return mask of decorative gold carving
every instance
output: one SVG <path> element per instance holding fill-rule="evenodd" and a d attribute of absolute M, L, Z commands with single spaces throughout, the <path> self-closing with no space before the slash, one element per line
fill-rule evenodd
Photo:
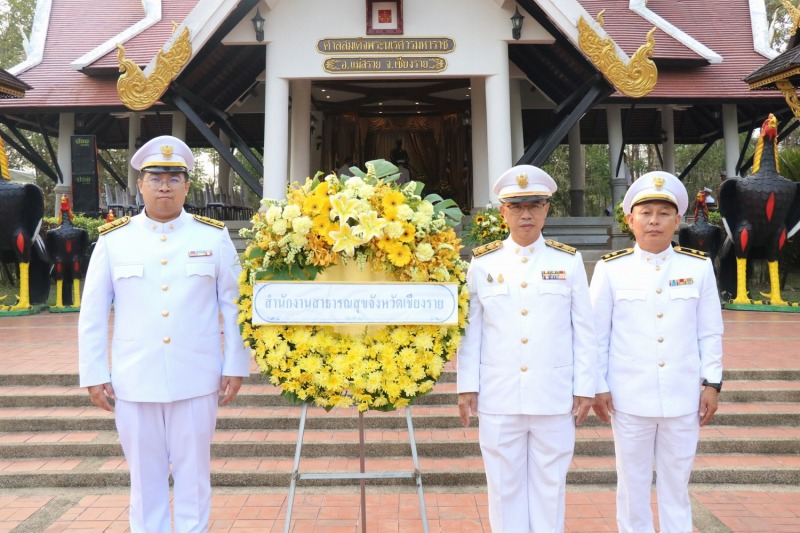
<path fill-rule="evenodd" d="M 792 21 L 792 27 L 791 34 L 794 35 L 797 31 L 799 25 L 800 27 L 800 10 L 796 7 L 788 0 L 781 0 L 790 17 Z"/>
<path fill-rule="evenodd" d="M 781 80 L 788 79 L 800 73 L 800 67 L 789 70 L 781 72 L 772 76 L 759 80 L 749 83 L 749 89 L 752 90 L 765 87 L 766 86 Z"/>
<path fill-rule="evenodd" d="M 610 37 L 602 38 L 582 16 L 578 21 L 579 39 L 579 46 L 582 50 L 612 84 L 619 91 L 627 96 L 637 98 L 642 97 L 650 93 L 656 85 L 658 76 L 657 67 L 651 59 L 655 45 L 654 37 L 655 27 L 647 33 L 647 42 L 638 49 L 631 57 L 627 64 L 623 63 L 616 53 L 614 41 Z M 598 24 L 603 27 L 603 10 L 598 14 L 597 19 Z"/>
<path fill-rule="evenodd" d="M 118 51 L 119 71 L 123 73 L 118 80 L 117 85 L 118 94 L 122 102 L 130 109 L 136 111 L 146 110 L 159 100 L 166 91 L 170 83 L 177 75 L 191 57 L 191 47 L 189 28 L 185 28 L 168 52 L 160 49 L 156 57 L 156 66 L 149 76 L 145 76 L 142 70 L 132 61 L 124 57 L 126 51 L 122 45 L 117 45 Z M 173 33 L 177 27 L 173 22 Z"/>
<path fill-rule="evenodd" d="M 800 118 L 800 100 L 798 97 L 796 89 L 793 84 L 793 83 L 786 79 L 776 81 L 775 84 L 782 92 L 786 102 L 796 117 Z"/>
<path fill-rule="evenodd" d="M 5 150 L 4 143 L 2 138 L 0 138 L 0 177 L 4 180 L 10 180 L 10 176 L 9 165 L 7 155 Z"/>

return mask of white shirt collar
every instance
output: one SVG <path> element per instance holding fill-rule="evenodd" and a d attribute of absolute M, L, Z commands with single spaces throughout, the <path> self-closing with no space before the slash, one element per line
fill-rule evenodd
<path fill-rule="evenodd" d="M 634 247 L 634 255 L 647 264 L 657 265 L 661 265 L 672 257 L 674 251 L 671 245 L 669 246 L 663 251 L 656 254 L 642 250 L 637 243 Z"/>

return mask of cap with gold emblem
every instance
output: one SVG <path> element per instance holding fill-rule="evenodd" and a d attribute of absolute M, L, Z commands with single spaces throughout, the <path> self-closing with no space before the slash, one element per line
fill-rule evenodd
<path fill-rule="evenodd" d="M 557 189 L 557 184 L 549 174 L 537 167 L 529 165 L 519 165 L 511 168 L 502 174 L 493 186 L 493 191 L 502 202 L 513 203 L 543 199 L 549 199 Z"/>
<path fill-rule="evenodd" d="M 678 178 L 668 172 L 660 171 L 653 171 L 643 175 L 630 186 L 623 200 L 623 210 L 625 214 L 630 214 L 632 207 L 643 202 L 659 200 L 671 203 L 676 206 L 679 215 L 683 216 L 688 206 L 688 194 L 684 185 Z"/>
<path fill-rule="evenodd" d="M 194 157 L 188 146 L 181 140 L 172 136 L 159 136 L 145 143 L 131 158 L 131 166 L 137 170 L 156 173 L 169 172 L 187 172 L 193 168 Z"/>

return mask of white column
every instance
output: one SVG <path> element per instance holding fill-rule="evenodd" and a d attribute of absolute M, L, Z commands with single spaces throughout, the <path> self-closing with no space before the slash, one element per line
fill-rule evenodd
<path fill-rule="evenodd" d="M 218 160 L 218 185 L 220 194 L 225 196 L 228 202 L 230 202 L 232 191 L 232 180 L 230 179 L 231 169 L 230 165 L 220 153 Z M 220 131 L 220 140 L 225 146 L 226 150 L 230 151 L 230 138 L 222 131 Z"/>
<path fill-rule="evenodd" d="M 663 170 L 674 175 L 676 173 L 675 164 L 675 145 L 674 122 L 673 110 L 672 106 L 666 105 L 661 107 L 661 121 L 663 133 L 666 137 L 662 144 Z"/>
<path fill-rule="evenodd" d="M 172 131 L 171 135 L 186 142 L 186 116 L 179 112 L 177 112 L 172 114 Z"/>
<path fill-rule="evenodd" d="M 486 77 L 486 83 L 485 87 L 487 144 L 488 166 L 488 177 L 492 185 L 512 165 L 510 103 L 508 60 L 507 44 L 502 41 L 502 51 L 498 58 L 498 73 Z"/>
<path fill-rule="evenodd" d="M 578 121 L 570 130 L 568 135 L 569 149 L 570 194 L 571 205 L 570 216 L 580 217 L 585 216 L 585 165 L 584 148 L 581 143 L 580 128 L 580 124 Z"/>
<path fill-rule="evenodd" d="M 738 118 L 737 113 L 737 108 L 735 104 L 722 104 L 723 133 L 724 142 L 725 170 L 728 177 L 734 177 L 737 175 L 736 166 L 739 156 Z"/>
<path fill-rule="evenodd" d="M 609 144 L 609 153 L 612 193 L 612 206 L 616 206 L 623 198 L 627 189 L 627 183 L 625 171 L 625 163 L 619 165 L 619 172 L 617 170 L 623 144 L 621 113 L 620 105 L 608 105 L 606 110 L 607 116 L 607 124 Z"/>
<path fill-rule="evenodd" d="M 309 177 L 310 169 L 310 127 L 311 105 L 311 80 L 292 80 L 290 85 L 292 106 L 291 119 L 291 134 L 290 155 L 289 176 L 291 181 L 296 181 L 303 183 L 306 177 Z"/>
<path fill-rule="evenodd" d="M 267 77 L 265 87 L 265 119 L 263 195 L 264 199 L 282 199 L 286 197 L 286 188 L 288 181 L 288 157 L 289 81 L 270 74 L 269 63 L 277 64 L 279 59 L 275 55 L 275 47 L 267 45 Z"/>
<path fill-rule="evenodd" d="M 129 162 L 137 149 L 136 142 L 140 135 L 141 131 L 141 117 L 139 113 L 129 113 L 129 120 L 128 143 L 128 160 Z M 137 180 L 139 176 L 139 171 L 135 170 L 128 163 L 127 168 L 128 173 L 127 178 L 128 185 L 127 189 L 129 198 L 133 194 L 134 198 L 137 185 Z"/>
<path fill-rule="evenodd" d="M 512 146 L 512 163 L 518 162 L 524 153 L 523 123 L 521 95 L 521 85 L 523 81 L 517 78 L 509 80 L 510 96 L 510 111 Z"/>
<path fill-rule="evenodd" d="M 59 133 L 58 138 L 57 161 L 58 165 L 63 177 L 63 183 L 57 184 L 54 190 L 54 213 L 57 217 L 60 211 L 60 198 L 62 194 L 68 194 L 71 198 L 72 174 L 71 147 L 71 137 L 74 133 L 75 129 L 75 117 L 74 113 L 61 113 L 59 116 Z"/>
<path fill-rule="evenodd" d="M 480 208 L 492 201 L 490 193 L 493 181 L 489 175 L 487 149 L 486 102 L 485 79 L 476 77 L 471 79 L 471 100 L 472 166 L 473 208 Z"/>

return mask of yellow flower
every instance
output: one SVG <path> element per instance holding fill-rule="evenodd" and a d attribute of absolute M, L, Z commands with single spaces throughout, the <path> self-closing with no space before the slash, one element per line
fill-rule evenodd
<path fill-rule="evenodd" d="M 414 241 L 414 236 L 416 231 L 415 227 L 411 224 L 403 223 L 403 234 L 398 237 L 401 242 L 408 243 Z"/>
<path fill-rule="evenodd" d="M 392 191 L 385 195 L 382 200 L 382 205 L 385 210 L 391 208 L 397 208 L 401 205 L 405 203 L 405 196 L 401 192 L 397 191 Z"/>
<path fill-rule="evenodd" d="M 345 193 L 340 193 L 331 197 L 330 201 L 332 208 L 330 214 L 330 219 L 332 220 L 339 219 L 340 223 L 345 224 L 350 218 L 356 220 L 358 216 L 357 208 L 359 204 L 359 200 L 348 197 Z"/>
<path fill-rule="evenodd" d="M 406 245 L 399 243 L 392 243 L 387 249 L 388 253 L 388 257 L 392 264 L 398 267 L 402 267 L 408 264 L 411 260 L 412 255 L 410 249 Z"/>
<path fill-rule="evenodd" d="M 365 243 L 375 237 L 381 237 L 383 234 L 383 229 L 388 222 L 384 219 L 378 217 L 378 213 L 374 211 L 370 211 L 360 214 L 359 219 L 360 224 L 353 229 L 353 233 L 358 234 Z"/>
<path fill-rule="evenodd" d="M 334 239 L 333 247 L 333 251 L 336 252 L 344 251 L 348 255 L 352 257 L 355 253 L 355 247 L 362 244 L 362 239 L 353 234 L 352 228 L 346 224 L 341 224 L 338 230 L 330 231 L 329 234 L 332 239 Z"/>
<path fill-rule="evenodd" d="M 315 216 L 321 213 L 324 205 L 329 204 L 329 200 L 324 196 L 313 194 L 304 199 L 303 204 L 303 213 L 309 216 Z"/>

